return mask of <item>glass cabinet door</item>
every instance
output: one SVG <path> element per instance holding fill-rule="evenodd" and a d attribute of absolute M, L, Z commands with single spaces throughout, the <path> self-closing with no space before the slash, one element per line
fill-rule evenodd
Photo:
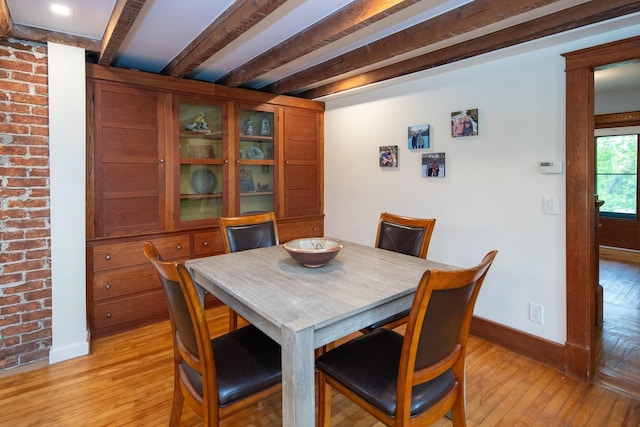
<path fill-rule="evenodd" d="M 223 110 L 221 105 L 208 105 L 180 102 L 179 107 L 179 218 L 179 222 L 202 220 L 210 220 L 223 215 Z"/>
<path fill-rule="evenodd" d="M 240 108 L 239 113 L 239 141 L 238 166 L 237 170 L 239 186 L 239 211 L 241 215 L 274 210 L 274 154 L 275 150 L 274 141 L 274 112 Z"/>

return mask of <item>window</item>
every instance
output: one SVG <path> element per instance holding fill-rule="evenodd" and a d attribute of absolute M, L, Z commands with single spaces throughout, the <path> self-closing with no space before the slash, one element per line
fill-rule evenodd
<path fill-rule="evenodd" d="M 628 135 L 602 136 L 596 137 L 596 188 L 599 199 L 605 202 L 601 209 L 601 215 L 605 217 L 611 217 L 631 219 L 636 219 L 637 211 L 638 177 L 638 134 Z"/>

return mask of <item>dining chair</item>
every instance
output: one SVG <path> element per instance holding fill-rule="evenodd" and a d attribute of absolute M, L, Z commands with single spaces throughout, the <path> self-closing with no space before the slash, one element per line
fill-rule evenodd
<path fill-rule="evenodd" d="M 156 248 L 151 242 L 144 242 L 144 253 L 157 271 L 168 303 L 174 351 L 174 386 L 170 420 L 171 427 L 179 425 L 183 407 L 185 401 L 202 418 L 204 426 L 218 426 L 221 420 L 240 410 L 262 401 L 267 397 L 281 390 L 281 347 L 251 324 L 211 340 L 203 307 L 190 274 L 183 264 L 163 261 Z"/>
<path fill-rule="evenodd" d="M 225 253 L 230 253 L 247 250 L 278 245 L 279 241 L 276 218 L 274 212 L 260 213 L 235 217 L 219 217 L 218 220 L 220 227 Z M 237 329 L 238 319 L 237 313 L 230 308 L 229 311 L 229 331 Z"/>
<path fill-rule="evenodd" d="M 276 216 L 274 212 L 265 212 L 256 214 L 234 217 L 222 217 L 218 218 L 225 252 L 229 253 L 277 245 L 279 244 Z"/>
<path fill-rule="evenodd" d="M 436 222 L 436 218 L 417 218 L 402 216 L 386 212 L 382 212 L 379 219 L 375 247 L 384 249 L 426 259 L 430 241 Z M 405 310 L 395 315 L 379 321 L 361 330 L 361 332 L 366 333 L 370 332 L 380 327 L 384 327 L 392 329 L 406 323 L 408 319 L 409 310 Z"/>
<path fill-rule="evenodd" d="M 410 311 L 409 320 L 404 335 L 391 329 L 381 328 L 352 340 L 324 353 L 315 361 L 318 372 L 319 395 L 318 426 L 329 426 L 331 413 L 331 396 L 332 387 L 356 403 L 387 426 L 427 425 L 435 422 L 450 411 L 453 423 L 456 427 L 466 425 L 465 402 L 465 362 L 467 342 L 475 303 L 482 284 L 498 251 L 490 251 L 480 264 L 472 268 L 457 270 L 427 270 L 421 278 Z"/>

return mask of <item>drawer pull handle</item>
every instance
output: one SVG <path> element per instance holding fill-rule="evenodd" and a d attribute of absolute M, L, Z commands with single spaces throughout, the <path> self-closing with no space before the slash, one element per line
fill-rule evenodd
<path fill-rule="evenodd" d="M 105 289 L 109 290 L 110 288 L 111 290 L 111 285 L 109 284 L 105 284 Z"/>
<path fill-rule="evenodd" d="M 112 314 L 109 312 L 106 313 L 106 318 L 111 318 Z"/>
<path fill-rule="evenodd" d="M 319 229 L 319 227 L 313 227 L 314 232 L 315 231 L 318 231 Z"/>
<path fill-rule="evenodd" d="M 180 244 L 176 246 L 177 251 L 178 250 L 181 250 L 182 248 L 182 247 Z"/>
<path fill-rule="evenodd" d="M 110 255 L 106 255 L 105 258 L 108 262 L 111 258 L 111 256 Z"/>
<path fill-rule="evenodd" d="M 203 242 L 203 246 L 207 247 L 208 246 L 208 242 Z"/>

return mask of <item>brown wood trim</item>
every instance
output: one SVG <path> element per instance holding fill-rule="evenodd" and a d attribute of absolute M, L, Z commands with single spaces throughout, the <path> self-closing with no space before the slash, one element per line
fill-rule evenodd
<path fill-rule="evenodd" d="M 596 343 L 595 307 L 595 287 L 598 281 L 597 275 L 596 216 L 594 205 L 595 177 L 594 107 L 593 68 L 621 62 L 640 59 L 640 36 L 563 54 L 566 61 L 566 186 L 566 251 L 567 287 L 566 293 L 567 321 L 567 341 L 565 345 L 565 367 L 568 374 L 591 381 L 595 373 Z"/>
<path fill-rule="evenodd" d="M 636 250 L 631 250 L 612 247 L 604 246 L 599 246 L 599 252 L 601 259 L 609 259 L 628 262 L 640 264 L 640 251 Z"/>
<path fill-rule="evenodd" d="M 595 115 L 595 129 L 616 127 L 631 126 L 640 126 L 640 111 L 633 111 L 629 112 L 624 112 L 609 114 Z"/>
<path fill-rule="evenodd" d="M 626 61 L 640 59 L 632 53 L 640 51 L 640 36 L 634 37 L 605 44 L 575 51 L 564 54 L 566 61 L 566 70 L 581 68 L 594 68 Z"/>
<path fill-rule="evenodd" d="M 569 374 L 590 381 L 595 367 L 595 358 L 592 352 L 594 328 L 590 324 L 595 324 L 595 284 L 597 280 L 595 232 L 595 154 L 593 133 L 594 129 L 594 105 L 593 101 L 594 83 L 592 68 L 580 68 L 567 71 L 566 118 L 566 162 L 567 166 L 566 177 L 566 229 L 567 287 L 566 299 L 567 319 L 566 366 Z"/>
<path fill-rule="evenodd" d="M 155 90 L 162 88 L 176 92 L 186 92 L 190 94 L 197 93 L 201 95 L 215 96 L 224 99 L 258 104 L 265 103 L 272 105 L 277 105 L 303 108 L 318 111 L 324 111 L 325 107 L 324 102 L 284 95 L 276 95 L 247 89 L 231 88 L 206 82 L 172 77 L 147 72 L 111 67 L 107 67 L 88 63 L 86 67 L 86 77 L 112 82 L 149 86 Z"/>
<path fill-rule="evenodd" d="M 474 316 L 471 325 L 471 334 L 508 349 L 517 353 L 522 354 L 556 369 L 564 373 L 564 346 L 508 327 L 485 319 Z"/>

